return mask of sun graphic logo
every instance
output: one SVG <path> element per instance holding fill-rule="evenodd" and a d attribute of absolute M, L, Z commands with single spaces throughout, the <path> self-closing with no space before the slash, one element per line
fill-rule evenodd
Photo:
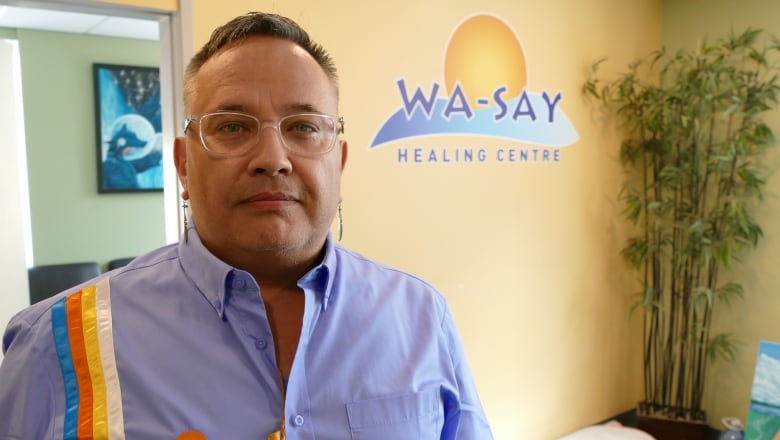
<path fill-rule="evenodd" d="M 450 38 L 444 57 L 444 84 L 434 81 L 430 87 L 424 89 L 421 85 L 411 86 L 402 77 L 396 83 L 402 105 L 380 128 L 369 146 L 370 151 L 394 141 L 406 141 L 423 136 L 444 135 L 453 136 L 462 135 L 490 137 L 520 143 L 488 150 L 480 146 L 451 148 L 408 146 L 398 147 L 397 159 L 399 163 L 442 162 L 503 162 L 560 161 L 560 148 L 573 144 L 579 136 L 561 108 L 563 92 L 536 92 L 526 89 L 528 73 L 523 47 L 513 29 L 499 17 L 488 14 L 477 14 L 467 18 L 458 25 Z"/>

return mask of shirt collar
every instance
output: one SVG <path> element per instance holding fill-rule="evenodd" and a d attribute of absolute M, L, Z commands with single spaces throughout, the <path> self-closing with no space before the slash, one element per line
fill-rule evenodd
<path fill-rule="evenodd" d="M 331 299 L 331 294 L 337 265 L 336 246 L 331 233 L 329 231 L 326 238 L 324 256 L 320 263 L 305 274 L 298 282 L 298 286 L 303 289 L 309 289 L 321 296 L 321 306 L 323 311 L 326 310 Z"/>
<path fill-rule="evenodd" d="M 188 237 L 186 241 L 182 240 L 179 244 L 179 253 L 183 270 L 219 315 L 223 317 L 225 303 L 225 288 L 228 276 L 233 268 L 216 257 L 204 246 L 195 228 L 191 226 L 188 230 Z"/>
<path fill-rule="evenodd" d="M 214 256 L 203 244 L 194 226 L 190 225 L 188 232 L 188 240 L 179 242 L 179 253 L 182 265 L 182 269 L 218 314 L 223 317 L 226 300 L 227 285 L 234 270 L 240 270 L 231 266 Z M 321 262 L 306 273 L 298 282 L 299 288 L 312 290 L 322 299 L 321 308 L 325 311 L 331 298 L 331 293 L 337 266 L 336 245 L 333 240 L 332 234 L 329 232 L 326 239 L 324 256 Z"/>

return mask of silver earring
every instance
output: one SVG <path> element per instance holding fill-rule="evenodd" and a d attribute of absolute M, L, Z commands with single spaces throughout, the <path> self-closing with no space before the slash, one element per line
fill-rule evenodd
<path fill-rule="evenodd" d="M 188 204 L 187 200 L 184 200 L 181 206 L 182 206 L 183 214 L 183 223 L 184 229 L 183 234 L 184 242 L 187 243 L 188 241 L 188 221 L 187 210 L 189 205 Z"/>
<path fill-rule="evenodd" d="M 342 207 L 341 202 L 339 202 L 338 208 L 337 213 L 338 211 L 338 241 L 341 241 L 343 234 L 343 226 Z"/>

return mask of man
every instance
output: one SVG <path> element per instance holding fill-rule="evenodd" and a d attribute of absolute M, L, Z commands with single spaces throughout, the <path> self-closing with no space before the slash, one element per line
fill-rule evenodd
<path fill-rule="evenodd" d="M 328 54 L 291 20 L 276 15 L 253 13 L 236 18 L 217 30 L 188 66 L 185 79 L 185 136 L 175 140 L 175 164 L 193 217 L 181 243 L 151 252 L 117 270 L 30 307 L 13 318 L 2 341 L 6 357 L 0 369 L 0 439 L 110 438 L 147 439 L 476 439 L 492 438 L 446 302 L 430 285 L 414 277 L 369 260 L 334 243 L 329 230 L 340 203 L 340 176 L 347 159 L 347 143 L 337 137 L 344 125 L 338 114 L 337 72 Z"/>

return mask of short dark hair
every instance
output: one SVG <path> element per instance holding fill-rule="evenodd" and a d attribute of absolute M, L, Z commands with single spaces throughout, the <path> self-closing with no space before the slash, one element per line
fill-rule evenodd
<path fill-rule="evenodd" d="M 189 94 L 188 90 L 193 78 L 207 61 L 224 47 L 234 42 L 253 36 L 271 36 L 291 41 L 301 47 L 309 53 L 321 67 L 333 84 L 338 90 L 338 77 L 335 64 L 326 50 L 319 44 L 313 41 L 305 30 L 292 19 L 277 14 L 256 12 L 253 11 L 235 18 L 214 30 L 208 42 L 192 57 L 185 71 L 184 82 L 185 102 Z"/>

